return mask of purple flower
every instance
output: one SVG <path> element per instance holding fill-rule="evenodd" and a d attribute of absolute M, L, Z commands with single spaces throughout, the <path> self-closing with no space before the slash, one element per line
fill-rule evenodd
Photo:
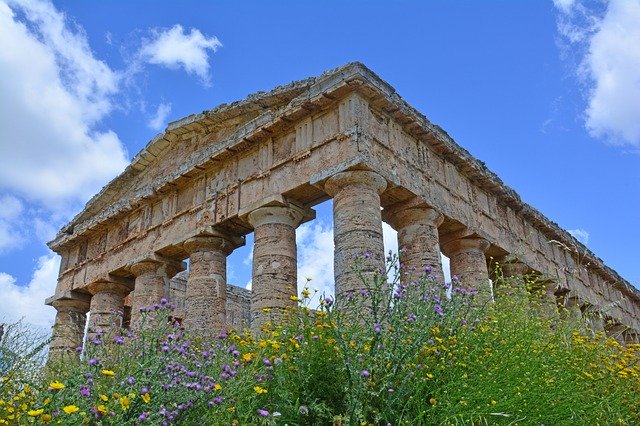
<path fill-rule="evenodd" d="M 408 322 L 415 322 L 417 319 L 416 315 L 412 313 L 412 315 L 411 313 L 407 319 Z"/>
<path fill-rule="evenodd" d="M 115 344 L 123 345 L 125 342 L 123 337 L 121 336 L 116 336 L 113 338 L 113 342 L 117 343 Z"/>
<path fill-rule="evenodd" d="M 362 377 L 366 377 L 365 378 L 370 376 L 370 372 L 369 374 L 368 370 L 362 370 L 361 373 L 360 373 Z"/>
<path fill-rule="evenodd" d="M 90 366 L 94 366 L 98 364 L 98 360 L 95 358 L 91 358 L 88 362 L 88 363 Z"/>
<path fill-rule="evenodd" d="M 268 359 L 270 358 L 264 357 L 262 361 L 263 361 L 263 364 L 267 366 L 271 366 L 272 364 L 270 360 Z"/>
<path fill-rule="evenodd" d="M 425 266 L 424 269 L 425 272 L 430 272 L 432 271 L 432 267 L 430 266 Z"/>
<path fill-rule="evenodd" d="M 160 304 L 162 305 L 166 305 L 168 304 L 168 300 L 165 298 L 161 298 L 160 300 Z"/>
<path fill-rule="evenodd" d="M 309 410 L 307 406 L 303 405 L 302 404 L 299 408 L 299 414 L 303 416 L 308 414 L 309 412 Z"/>
<path fill-rule="evenodd" d="M 258 409 L 258 414 L 263 417 L 267 417 L 269 416 L 269 412 L 266 410 L 262 409 Z"/>
<path fill-rule="evenodd" d="M 378 334 L 381 332 L 381 324 L 377 323 L 374 326 L 374 331 L 377 335 Z"/>
<path fill-rule="evenodd" d="M 148 417 L 148 413 L 144 412 L 143 412 L 139 415 L 138 420 L 140 422 L 144 422 L 146 421 Z"/>
<path fill-rule="evenodd" d="M 458 275 L 453 275 L 452 277 L 452 281 L 456 281 L 455 282 L 459 281 L 459 279 Z"/>
<path fill-rule="evenodd" d="M 436 304 L 434 307 L 434 311 L 440 316 L 444 316 L 444 312 L 440 304 Z"/>
<path fill-rule="evenodd" d="M 81 386 L 79 391 L 81 396 L 88 397 L 91 395 L 91 391 L 89 387 L 87 386 Z"/>
<path fill-rule="evenodd" d="M 388 388 L 388 392 L 391 393 L 395 392 L 394 391 L 394 389 L 392 388 Z"/>
<path fill-rule="evenodd" d="M 129 376 L 127 380 L 127 382 L 129 385 L 133 385 L 135 382 L 135 378 L 133 376 Z"/>
<path fill-rule="evenodd" d="M 324 302 L 327 307 L 331 307 L 332 306 L 334 301 L 333 300 L 331 297 L 326 297 L 324 300 Z"/>

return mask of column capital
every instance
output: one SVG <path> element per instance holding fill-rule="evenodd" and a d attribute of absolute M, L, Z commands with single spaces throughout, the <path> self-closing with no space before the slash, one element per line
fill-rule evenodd
<path fill-rule="evenodd" d="M 87 288 L 92 295 L 95 295 L 101 293 L 109 293 L 121 295 L 123 298 L 132 291 L 132 287 L 129 284 L 122 281 L 98 281 L 88 285 Z"/>
<path fill-rule="evenodd" d="M 90 297 L 87 295 L 82 295 L 87 297 L 79 298 L 58 298 L 47 303 L 53 307 L 59 312 L 65 312 L 72 313 L 70 312 L 86 313 L 89 311 L 90 303 Z"/>
<path fill-rule="evenodd" d="M 129 265 L 129 269 L 134 276 L 138 277 L 143 275 L 152 273 L 155 274 L 166 275 L 170 278 L 179 272 L 186 269 L 186 263 L 184 262 L 165 258 L 154 254 L 140 259 L 137 259 Z"/>
<path fill-rule="evenodd" d="M 289 203 L 287 206 L 267 206 L 259 207 L 249 213 L 247 217 L 249 222 L 254 228 L 267 223 L 285 224 L 295 228 L 300 224 L 305 217 L 311 216 L 315 216 L 315 212 L 311 209 L 305 209 L 294 204 Z"/>
<path fill-rule="evenodd" d="M 508 258 L 498 262 L 502 271 L 504 277 L 510 277 L 526 275 L 531 269 L 528 265 L 521 261 L 516 258 Z"/>
<path fill-rule="evenodd" d="M 396 203 L 383 209 L 382 214 L 382 219 L 389 224 L 395 229 L 418 222 L 422 222 L 427 223 L 437 228 L 444 220 L 444 216 L 440 213 L 431 207 L 418 197 L 414 197 L 406 201 Z"/>
<path fill-rule="evenodd" d="M 245 238 L 238 236 L 223 231 L 215 230 L 211 233 L 203 234 L 190 238 L 183 242 L 183 246 L 184 250 L 191 255 L 192 253 L 206 251 L 221 251 L 227 256 L 237 248 L 245 244 Z"/>
<path fill-rule="evenodd" d="M 329 195 L 334 196 L 344 187 L 352 185 L 362 185 L 374 188 L 380 194 L 387 188 L 387 180 L 378 173 L 366 170 L 355 170 L 351 171 L 339 172 L 332 176 L 325 182 L 324 189 Z"/>
<path fill-rule="evenodd" d="M 479 237 L 466 237 L 449 241 L 442 245 L 443 251 L 446 253 L 456 252 L 458 251 L 471 249 L 479 251 L 483 253 L 489 248 L 490 244 L 488 241 L 483 238 Z"/>

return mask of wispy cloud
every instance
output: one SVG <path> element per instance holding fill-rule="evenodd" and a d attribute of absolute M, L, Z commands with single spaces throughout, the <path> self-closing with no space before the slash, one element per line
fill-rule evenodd
<path fill-rule="evenodd" d="M 165 102 L 159 104 L 155 114 L 147 123 L 150 128 L 154 130 L 159 131 L 165 127 L 167 123 L 167 119 L 171 111 L 171 103 L 163 103 Z"/>
<path fill-rule="evenodd" d="M 210 71 L 209 54 L 217 51 L 218 48 L 222 47 L 222 43 L 214 36 L 210 37 L 205 36 L 197 29 L 193 28 L 187 33 L 182 26 L 178 24 L 169 29 L 157 29 L 152 32 L 152 37 L 141 47 L 140 54 L 144 61 L 152 64 L 161 65 L 173 69 L 183 68 L 188 73 L 197 75 L 205 85 L 210 84 Z"/>
<path fill-rule="evenodd" d="M 587 103 L 585 110 L 585 126 L 593 137 L 601 138 L 614 145 L 640 148 L 640 120 L 637 115 L 640 110 L 640 24 L 640 0 L 612 0 L 602 3 L 586 3 L 576 1 L 554 1 L 559 11 L 558 28 L 562 41 L 561 46 L 565 57 L 578 53 L 575 75 L 584 86 Z"/>
<path fill-rule="evenodd" d="M 580 229 L 572 229 L 574 230 L 570 230 L 566 231 L 568 232 L 579 241 L 586 245 L 588 244 L 589 238 L 589 234 L 586 230 Z"/>

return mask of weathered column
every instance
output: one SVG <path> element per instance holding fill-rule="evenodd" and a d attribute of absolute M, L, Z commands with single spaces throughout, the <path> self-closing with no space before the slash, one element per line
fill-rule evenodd
<path fill-rule="evenodd" d="M 251 317 L 251 327 L 254 332 L 258 333 L 267 322 L 276 322 L 281 318 L 285 308 L 290 306 L 294 306 L 296 302 L 291 298 L 297 296 L 297 267 L 296 228 L 304 217 L 304 210 L 294 205 L 287 206 L 270 206 L 258 208 L 249 213 L 248 220 L 254 228 L 254 242 L 252 276 Z"/>
<path fill-rule="evenodd" d="M 52 338 L 49 351 L 49 362 L 54 361 L 63 361 L 67 355 L 75 357 L 79 356 L 75 348 L 82 347 L 85 327 L 86 323 L 86 315 L 89 310 L 90 302 L 89 295 L 77 294 L 51 301 L 49 304 L 55 308 L 57 312 L 52 329 Z"/>
<path fill-rule="evenodd" d="M 122 320 L 124 312 L 124 297 L 131 291 L 131 287 L 122 282 L 102 281 L 89 284 L 88 288 L 92 295 L 90 305 L 90 321 L 88 333 L 89 338 L 95 338 L 99 335 L 115 332 L 122 326 Z"/>
<path fill-rule="evenodd" d="M 384 270 L 385 262 L 380 205 L 380 194 L 386 189 L 386 180 L 377 173 L 369 171 L 351 171 L 338 173 L 327 180 L 324 190 L 333 197 L 334 241 L 334 271 L 336 296 L 340 297 L 343 293 L 355 292 L 366 287 L 353 269 L 354 259 L 357 255 L 362 255 L 362 273 L 369 285 L 373 285 L 373 276 Z"/>
<path fill-rule="evenodd" d="M 190 265 L 185 298 L 185 312 L 184 325 L 186 329 L 203 334 L 214 335 L 227 328 L 226 319 L 226 280 L 227 256 L 236 248 L 244 244 L 244 240 L 239 237 L 216 230 L 215 234 L 193 237 L 184 242 L 183 247 L 190 255 Z"/>
<path fill-rule="evenodd" d="M 477 293 L 476 300 L 476 304 L 481 305 L 491 300 L 491 288 L 486 261 L 485 252 L 490 246 L 489 242 L 482 238 L 478 237 L 466 237 L 453 240 L 446 243 L 443 248 L 450 259 L 450 265 L 451 275 L 458 277 L 460 286 L 469 289 L 473 288 Z"/>
<path fill-rule="evenodd" d="M 441 261 L 438 227 L 444 221 L 444 216 L 428 206 L 420 199 L 415 198 L 405 202 L 396 204 L 384 209 L 381 217 L 398 232 L 398 247 L 400 251 L 401 283 L 408 278 L 419 279 L 428 269 L 430 275 L 438 282 L 444 284 L 444 276 Z"/>
<path fill-rule="evenodd" d="M 134 331 L 140 329 L 143 319 L 142 310 L 147 307 L 151 307 L 160 302 L 162 298 L 168 298 L 169 280 L 178 272 L 183 270 L 187 267 L 183 262 L 171 261 L 164 261 L 155 256 L 133 263 L 130 267 L 131 272 L 136 276 L 132 302 L 131 313 L 131 327 Z M 152 312 L 145 314 L 145 328 L 153 327 L 155 323 Z"/>

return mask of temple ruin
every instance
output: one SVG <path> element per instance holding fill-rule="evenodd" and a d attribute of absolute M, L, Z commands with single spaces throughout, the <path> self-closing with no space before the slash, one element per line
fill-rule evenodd
<path fill-rule="evenodd" d="M 57 310 L 51 347 L 51 355 L 82 345 L 87 312 L 91 312 L 89 333 L 100 333 L 113 326 L 113 317 L 135 328 L 140 318 L 140 307 L 152 305 L 164 297 L 176 301 L 184 328 L 216 332 L 228 326 L 259 328 L 275 311 L 294 303 L 289 297 L 297 294 L 296 226 L 315 218 L 314 205 L 333 198 L 336 297 L 361 285 L 350 268 L 354 254 L 368 252 L 363 265 L 366 274 L 376 273 L 384 263 L 382 219 L 398 231 L 398 245 L 404 248 L 403 266 L 409 268 L 431 265 L 442 280 L 441 251 L 450 258 L 450 268 L 466 285 L 480 288 L 489 285 L 490 260 L 501 262 L 504 274 L 533 273 L 545 289 L 545 299 L 553 311 L 560 303 L 576 314 L 598 307 L 604 314 L 604 321 L 596 326 L 627 341 L 637 339 L 640 332 L 640 292 L 565 231 L 523 201 L 493 173 L 405 101 L 389 85 L 360 63 L 352 63 L 310 79 L 296 82 L 175 121 L 136 155 L 125 171 L 103 188 L 48 246 L 62 257 L 56 292 L 45 302 Z M 244 236 L 254 231 L 252 291 L 226 285 L 226 256 L 246 242 Z"/>

